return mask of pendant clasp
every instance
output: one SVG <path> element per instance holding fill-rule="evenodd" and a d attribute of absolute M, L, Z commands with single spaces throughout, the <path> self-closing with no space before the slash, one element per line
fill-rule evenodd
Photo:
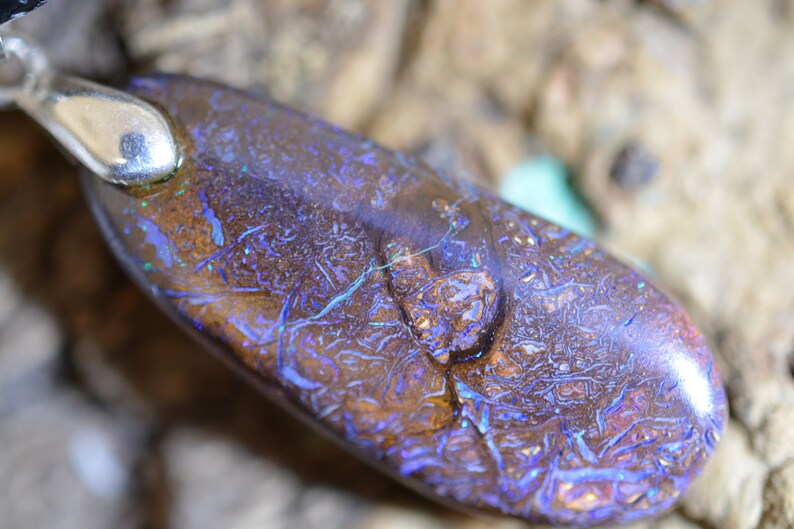
<path fill-rule="evenodd" d="M 49 64 L 45 55 L 37 48 L 28 44 L 25 40 L 15 36 L 5 36 L 0 33 L 0 64 L 17 60 L 23 69 L 16 84 L 6 85 L 0 84 L 0 108 L 14 105 L 19 97 L 29 88 L 36 78 L 46 76 L 50 70 Z"/>
<path fill-rule="evenodd" d="M 126 186 L 138 185 L 166 179 L 178 169 L 181 159 L 175 135 L 166 116 L 152 105 L 125 92 L 74 77 L 53 73 L 42 51 L 16 36 L 5 36 L 3 48 L 8 58 L 17 59 L 23 67 L 23 73 L 16 85 L 0 86 L 0 107 L 14 104 L 28 114 L 42 126 L 75 158 L 103 180 Z"/>

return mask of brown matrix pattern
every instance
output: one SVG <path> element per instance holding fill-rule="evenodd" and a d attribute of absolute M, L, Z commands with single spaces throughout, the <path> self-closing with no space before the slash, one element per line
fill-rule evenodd
<path fill-rule="evenodd" d="M 466 508 L 505 513 L 534 521 L 583 525 L 631 520 L 666 510 L 683 492 L 718 443 L 725 419 L 725 397 L 716 367 L 702 337 L 681 309 L 640 274 L 615 260 L 591 242 L 507 204 L 479 189 L 435 174 L 418 161 L 246 93 L 178 76 L 135 80 L 131 90 L 165 108 L 182 134 L 185 163 L 175 178 L 132 193 L 86 177 L 89 200 L 117 254 L 133 276 L 178 319 L 212 341 L 223 356 L 242 367 L 267 394 L 302 414 L 353 450 L 427 494 Z"/>

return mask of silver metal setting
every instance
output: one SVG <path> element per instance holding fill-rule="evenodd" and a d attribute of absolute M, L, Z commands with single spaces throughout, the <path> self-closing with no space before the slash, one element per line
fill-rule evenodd
<path fill-rule="evenodd" d="M 73 156 L 95 174 L 106 181 L 127 186 L 138 185 L 165 179 L 176 171 L 180 163 L 179 149 L 170 124 L 163 113 L 148 103 L 127 93 L 78 78 L 56 74 L 51 71 L 42 53 L 17 36 L 5 36 L 5 49 L 9 56 L 17 58 L 24 68 L 24 75 L 16 85 L 0 87 L 0 106 L 15 104 L 39 123 Z"/>
<path fill-rule="evenodd" d="M 9 86 L 0 85 L 0 107 L 7 107 L 15 104 L 17 99 L 34 84 L 36 78 L 47 76 L 50 71 L 48 60 L 39 48 L 29 45 L 24 39 L 14 36 L 0 35 L 1 45 L 3 55 L 0 59 L 3 62 L 9 62 L 15 59 L 19 61 L 23 71 L 17 83 Z"/>

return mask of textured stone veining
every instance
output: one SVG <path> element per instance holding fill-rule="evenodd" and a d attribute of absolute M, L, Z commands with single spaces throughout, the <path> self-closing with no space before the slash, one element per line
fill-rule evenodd
<path fill-rule="evenodd" d="M 91 204 L 119 257 L 134 277 L 177 317 L 214 342 L 225 356 L 250 371 L 268 395 L 301 411 L 336 438 L 425 493 L 462 506 L 558 524 L 586 525 L 630 521 L 668 509 L 689 485 L 717 444 L 725 422 L 725 396 L 714 361 L 701 336 L 681 309 L 640 274 L 615 260 L 593 243 L 509 205 L 479 189 L 433 173 L 420 162 L 249 94 L 186 78 L 158 77 L 135 80 L 130 90 L 168 110 L 182 137 L 186 163 L 172 180 L 130 192 L 89 177 L 84 180 Z"/>

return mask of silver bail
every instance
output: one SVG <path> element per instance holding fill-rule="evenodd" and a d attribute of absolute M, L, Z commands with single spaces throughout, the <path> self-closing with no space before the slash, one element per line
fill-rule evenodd
<path fill-rule="evenodd" d="M 148 103 L 127 93 L 78 78 L 56 74 L 50 70 L 42 54 L 19 37 L 6 36 L 4 40 L 5 51 L 9 56 L 18 58 L 25 69 L 24 77 L 16 86 L 0 88 L 0 105 L 14 103 L 40 124 L 75 158 L 103 180 L 127 186 L 138 185 L 166 179 L 179 168 L 180 156 L 174 133 L 164 114 Z"/>

